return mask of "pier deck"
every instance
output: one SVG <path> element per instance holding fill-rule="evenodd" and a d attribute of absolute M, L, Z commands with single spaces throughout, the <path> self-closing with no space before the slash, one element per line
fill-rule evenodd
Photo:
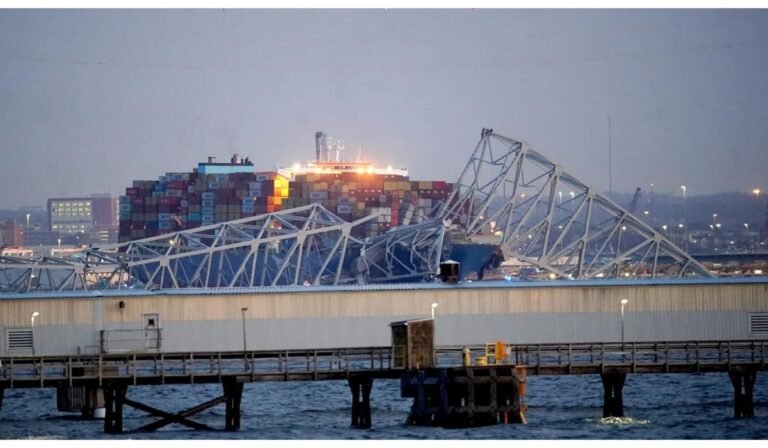
<path fill-rule="evenodd" d="M 0 388 L 31 388 L 84 385 L 119 379 L 133 385 L 221 383 L 223 378 L 236 377 L 245 382 L 270 381 L 314 381 L 347 379 L 350 373 L 364 373 L 376 378 L 399 378 L 403 370 L 391 368 L 392 347 L 350 348 L 272 351 L 174 353 L 141 353 L 59 356 L 25 356 L 0 359 Z M 507 358 L 489 363 L 524 366 L 529 375 L 599 374 L 609 372 L 634 373 L 670 373 L 723 372 L 746 367 L 765 370 L 768 363 L 768 340 L 744 340 L 740 341 L 656 342 L 507 345 Z M 474 346 L 437 347 L 438 366 L 453 367 L 462 366 L 462 350 L 468 347 L 473 354 L 483 354 L 486 347 Z"/>
<path fill-rule="evenodd" d="M 179 423 L 198 429 L 211 429 L 189 419 L 191 415 L 221 403 L 226 407 L 226 430 L 237 430 L 240 426 L 240 404 L 244 383 L 252 382 L 348 380 L 353 393 L 353 427 L 371 427 L 369 396 L 373 380 L 379 378 L 421 378 L 425 369 L 399 369 L 392 366 L 393 352 L 391 347 L 267 351 L 174 353 L 139 353 L 61 356 L 25 356 L 0 359 L 0 407 L 5 389 L 56 387 L 65 391 L 81 388 L 91 394 L 101 393 L 106 410 L 105 432 L 122 433 L 122 406 L 128 405 L 161 419 L 138 430 L 153 430 L 171 423 Z M 426 368 L 437 376 L 458 375 L 473 379 L 478 372 L 480 377 L 467 383 L 473 391 L 487 382 L 493 392 L 504 374 L 521 387 L 518 395 L 506 397 L 504 406 L 515 409 L 516 421 L 523 421 L 525 375 L 571 375 L 600 374 L 604 388 L 603 416 L 623 416 L 622 391 L 627 374 L 692 373 L 727 372 L 734 389 L 734 418 L 754 416 L 753 389 L 757 372 L 766 370 L 768 363 L 768 340 L 736 341 L 652 342 L 523 345 L 495 344 L 491 352 L 486 347 L 439 347 L 435 350 L 438 369 Z M 193 408 L 175 413 L 166 412 L 131 400 L 125 395 L 129 386 L 222 383 L 223 395 Z M 413 392 L 423 417 L 439 412 L 422 397 L 428 390 Z M 432 387 L 442 397 L 452 386 L 424 381 L 417 382 L 418 387 Z M 443 408 L 450 410 L 450 397 L 440 402 Z M 479 409 L 470 398 L 470 414 Z M 473 352 L 476 356 L 474 365 L 466 365 Z M 495 398 L 490 401 L 495 410 L 498 406 Z M 510 412 L 504 407 L 504 423 Z M 516 375 L 498 373 L 515 370 Z M 93 410 L 95 400 L 88 405 Z"/>

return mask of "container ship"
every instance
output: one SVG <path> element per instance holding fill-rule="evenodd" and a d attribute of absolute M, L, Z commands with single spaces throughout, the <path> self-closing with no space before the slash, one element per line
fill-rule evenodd
<path fill-rule="evenodd" d="M 349 222 L 377 213 L 377 218 L 353 229 L 353 236 L 362 239 L 378 237 L 395 228 L 428 222 L 438 206 L 447 202 L 454 186 L 445 180 L 419 181 L 411 180 L 405 167 L 377 167 L 362 158 L 360 153 L 355 161 L 342 161 L 343 142 L 318 131 L 315 136 L 316 152 L 314 161 L 278 167 L 270 171 L 257 171 L 250 159 L 236 154 L 227 162 L 221 163 L 211 156 L 190 172 L 169 172 L 155 180 L 135 180 L 120 198 L 119 242 L 123 243 L 164 234 L 318 203 L 339 217 Z M 443 258 L 460 261 L 465 272 L 480 272 L 497 249 L 494 245 L 474 245 L 455 235 L 446 241 Z"/>

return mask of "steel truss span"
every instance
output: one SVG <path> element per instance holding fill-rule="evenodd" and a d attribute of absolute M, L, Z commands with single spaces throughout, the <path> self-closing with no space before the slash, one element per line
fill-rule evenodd
<path fill-rule="evenodd" d="M 35 259 L 0 258 L 0 292 L 65 291 L 134 288 L 153 289 L 358 284 L 399 281 L 421 281 L 438 271 L 445 230 L 441 221 L 395 229 L 379 237 L 362 239 L 352 236 L 354 228 L 376 219 L 378 215 L 374 214 L 350 223 L 338 217 L 318 203 L 306 206 L 99 248 L 89 248 L 70 259 L 55 259 L 47 257 Z"/>
<path fill-rule="evenodd" d="M 557 163 L 552 161 L 525 142 L 502 136 L 483 128 L 480 140 L 463 172 L 441 216 L 463 230 L 468 238 L 496 238 L 507 255 L 531 264 L 562 278 L 712 277 L 706 268 L 654 229 L 591 187 L 582 182 Z"/>

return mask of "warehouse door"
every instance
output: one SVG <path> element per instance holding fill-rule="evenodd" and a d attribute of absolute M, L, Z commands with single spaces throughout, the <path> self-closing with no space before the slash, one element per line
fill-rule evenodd
<path fill-rule="evenodd" d="M 143 314 L 144 326 L 144 348 L 150 350 L 156 350 L 160 348 L 161 332 L 159 321 L 159 314 Z"/>

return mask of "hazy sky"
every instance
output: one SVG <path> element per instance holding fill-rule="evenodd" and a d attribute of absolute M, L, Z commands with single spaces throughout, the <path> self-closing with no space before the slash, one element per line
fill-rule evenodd
<path fill-rule="evenodd" d="M 608 114 L 613 118 L 613 190 L 626 192 L 655 183 L 657 192 L 681 192 L 679 185 L 686 184 L 690 195 L 768 187 L 768 12 L 764 10 L 251 10 L 1 10 L 0 15 L 0 208 L 44 204 L 47 197 L 107 192 L 120 195 L 133 179 L 155 179 L 166 172 L 186 172 L 210 155 L 227 160 L 234 152 L 251 158 L 261 170 L 314 158 L 314 133 L 319 130 L 345 140 L 350 159 L 358 146 L 378 164 L 408 165 L 413 180 L 457 179 L 485 126 L 530 143 L 591 186 L 608 190 Z"/>

